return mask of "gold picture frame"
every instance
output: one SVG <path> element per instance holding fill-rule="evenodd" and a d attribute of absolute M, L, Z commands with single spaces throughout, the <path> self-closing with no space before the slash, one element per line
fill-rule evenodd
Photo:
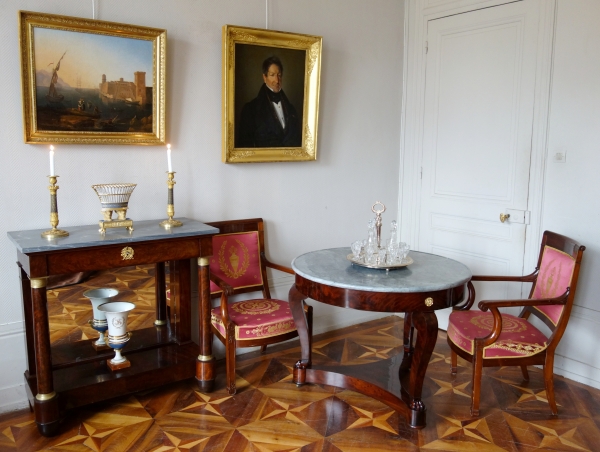
<path fill-rule="evenodd" d="M 24 11 L 19 11 L 19 22 L 23 109 L 24 141 L 30 143 L 159 145 L 165 143 L 165 107 L 166 30 L 81 18 Z"/>
<path fill-rule="evenodd" d="M 322 37 L 309 35 L 225 25 L 223 29 L 223 75 L 222 79 L 223 97 L 222 111 L 223 119 L 222 161 L 228 163 L 248 163 L 317 160 L 317 139 L 319 92 L 321 61 Z M 267 90 L 267 75 L 277 77 L 277 72 L 281 72 L 279 82 L 284 81 L 274 89 Z M 280 101 L 274 104 L 272 94 L 281 90 Z M 277 119 L 274 105 L 278 107 L 281 119 Z M 269 72 L 268 68 L 274 68 L 276 72 Z"/>

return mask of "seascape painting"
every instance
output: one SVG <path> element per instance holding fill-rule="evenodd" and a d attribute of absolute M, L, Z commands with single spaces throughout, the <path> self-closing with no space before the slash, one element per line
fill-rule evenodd
<path fill-rule="evenodd" d="M 151 41 L 43 28 L 35 28 L 34 36 L 37 130 L 85 131 L 152 132 L 152 103 L 153 45 Z"/>
<path fill-rule="evenodd" d="M 165 102 L 166 30 L 72 17 L 20 11 L 20 37 L 25 143 L 116 144 L 165 144 Z"/>

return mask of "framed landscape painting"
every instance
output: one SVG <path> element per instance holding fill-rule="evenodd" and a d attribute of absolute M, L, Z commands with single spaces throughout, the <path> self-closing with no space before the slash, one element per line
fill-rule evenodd
<path fill-rule="evenodd" d="M 166 30 L 94 20 L 23 11 L 19 11 L 24 135 L 25 143 L 114 144 L 152 145 L 165 143 L 165 96 Z"/>
<path fill-rule="evenodd" d="M 222 160 L 227 163 L 245 163 L 317 160 L 317 144 L 318 109 L 322 38 L 316 36 L 225 25 L 223 29 L 223 127 Z"/>

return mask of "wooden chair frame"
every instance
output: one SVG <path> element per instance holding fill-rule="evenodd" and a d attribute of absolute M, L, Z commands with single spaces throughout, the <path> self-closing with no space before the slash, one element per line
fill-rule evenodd
<path fill-rule="evenodd" d="M 273 263 L 267 259 L 265 249 L 264 221 L 260 218 L 246 219 L 205 223 L 219 229 L 219 234 L 227 234 L 257 231 L 258 235 L 260 258 L 260 265 L 263 284 L 249 287 L 235 288 L 211 272 L 210 277 L 212 282 L 219 286 L 222 292 L 211 293 L 212 298 L 220 297 L 220 307 L 222 320 L 226 334 L 224 335 L 211 323 L 212 333 L 226 346 L 226 361 L 227 391 L 232 395 L 236 393 L 235 375 L 236 361 L 236 348 L 260 346 L 263 353 L 268 345 L 298 337 L 297 330 L 271 337 L 265 338 L 235 339 L 235 324 L 231 321 L 229 313 L 229 297 L 240 294 L 261 291 L 263 299 L 271 299 L 267 269 L 268 268 L 295 275 L 294 271 L 289 267 Z M 312 333 L 312 306 L 304 305 L 311 335 Z"/>
<path fill-rule="evenodd" d="M 478 306 L 481 311 L 492 311 L 494 323 L 491 332 L 485 337 L 475 338 L 473 354 L 468 353 L 455 345 L 449 337 L 447 341 L 451 349 L 451 369 L 452 375 L 456 375 L 457 369 L 457 355 L 473 364 L 471 416 L 479 416 L 479 406 L 481 387 L 482 367 L 520 366 L 525 380 L 529 380 L 527 366 L 534 365 L 543 365 L 546 394 L 553 416 L 558 414 L 554 391 L 553 376 L 553 367 L 556 348 L 565 331 L 573 305 L 583 252 L 586 248 L 570 238 L 546 230 L 543 235 L 537 266 L 534 272 L 525 276 L 473 276 L 471 281 L 492 281 L 529 282 L 533 283 L 528 299 L 506 300 L 487 300 L 478 302 Z M 502 330 L 502 315 L 498 308 L 523 306 L 519 317 L 527 320 L 532 313 L 553 331 L 548 339 L 548 346 L 539 353 L 523 357 L 499 358 L 483 358 L 484 348 L 494 343 L 499 337 Z M 555 298 L 532 299 L 540 268 L 544 250 L 546 246 L 562 251 L 572 256 L 575 260 L 571 284 L 564 294 Z M 559 304 L 566 305 L 558 322 L 555 326 L 549 319 L 534 307 L 538 306 Z M 463 306 L 454 307 L 453 311 L 465 311 L 470 309 L 474 303 L 476 294 L 473 284 L 469 281 L 467 302 Z"/>

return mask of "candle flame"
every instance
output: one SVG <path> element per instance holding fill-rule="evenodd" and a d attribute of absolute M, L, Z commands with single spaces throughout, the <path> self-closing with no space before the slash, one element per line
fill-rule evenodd
<path fill-rule="evenodd" d="M 169 144 L 167 144 L 167 148 L 170 149 L 171 147 L 171 145 Z"/>
<path fill-rule="evenodd" d="M 52 145 L 50 145 L 50 150 L 53 151 L 54 151 L 54 146 Z"/>

